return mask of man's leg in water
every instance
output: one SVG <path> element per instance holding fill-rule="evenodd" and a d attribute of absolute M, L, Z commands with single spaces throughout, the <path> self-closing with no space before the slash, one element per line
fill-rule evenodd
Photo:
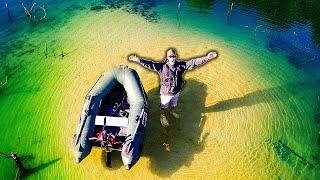
<path fill-rule="evenodd" d="M 167 111 L 169 110 L 160 108 L 160 122 L 163 127 L 167 127 L 170 126 L 169 121 L 168 123 L 167 114 L 168 114 Z"/>
<path fill-rule="evenodd" d="M 160 122 L 163 128 L 161 128 L 162 135 L 161 136 L 161 142 L 164 147 L 166 151 L 170 151 L 170 131 L 170 125 L 167 117 L 168 117 L 169 110 L 170 106 L 170 102 L 173 97 L 174 96 L 166 95 L 161 95 L 160 97 L 161 101 L 160 108 Z"/>
<path fill-rule="evenodd" d="M 166 95 L 160 95 L 161 104 L 160 105 L 160 122 L 163 127 L 168 127 L 170 125 L 168 120 L 167 118 L 170 106 L 170 102 L 173 97 L 174 96 Z"/>
<path fill-rule="evenodd" d="M 177 105 L 178 99 L 180 93 L 178 93 L 174 95 L 161 95 L 160 97 L 161 101 L 160 108 L 160 122 L 163 127 L 162 130 L 163 134 L 162 139 L 163 145 L 166 151 L 171 151 L 171 139 L 172 139 L 171 135 L 173 130 L 168 120 L 168 114 L 171 114 L 173 117 L 178 118 L 179 118 L 179 113 L 178 115 L 175 111 L 174 113 L 174 109 Z"/>
<path fill-rule="evenodd" d="M 170 101 L 170 107 L 171 107 L 169 111 L 170 114 L 177 119 L 181 117 L 180 116 L 176 111 L 176 107 L 178 102 L 178 97 L 179 99 L 180 92 L 176 94 L 175 94 L 171 100 Z"/>
<path fill-rule="evenodd" d="M 175 95 L 161 95 L 160 97 L 161 101 L 160 108 L 160 122 L 163 127 L 167 127 L 170 125 L 168 119 L 168 114 L 170 114 L 174 117 L 178 119 L 180 117 L 178 113 L 175 110 L 175 108 L 177 105 L 178 100 L 180 93 L 176 93 Z"/>

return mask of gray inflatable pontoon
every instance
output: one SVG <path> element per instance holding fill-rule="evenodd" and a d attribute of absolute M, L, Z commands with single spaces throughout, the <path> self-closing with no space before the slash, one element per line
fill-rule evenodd
<path fill-rule="evenodd" d="M 146 126 L 147 120 L 148 107 L 147 98 L 141 82 L 138 75 L 135 70 L 121 66 L 112 69 L 108 72 L 101 75 L 97 82 L 86 96 L 84 106 L 81 115 L 79 125 L 73 140 L 76 162 L 80 163 L 91 151 L 92 146 L 96 146 L 104 148 L 107 153 L 107 166 L 111 166 L 111 151 L 117 150 L 121 152 L 123 163 L 127 169 L 130 169 L 138 160 L 141 154 L 143 142 L 144 131 Z"/>

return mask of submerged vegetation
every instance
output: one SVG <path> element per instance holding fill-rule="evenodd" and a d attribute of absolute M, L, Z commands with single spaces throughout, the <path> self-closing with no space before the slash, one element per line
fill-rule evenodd
<path fill-rule="evenodd" d="M 287 0 L 283 1 L 275 0 L 257 0 L 253 1 L 249 0 L 235 0 L 231 1 L 227 1 L 230 7 L 235 6 L 234 8 L 245 9 L 254 9 L 266 21 L 281 28 L 285 29 L 289 28 L 296 23 L 300 23 L 306 25 L 311 25 L 312 29 L 312 38 L 317 44 L 320 48 L 320 23 L 318 13 L 320 9 L 320 3 L 316 0 Z M 185 0 L 187 5 L 197 9 L 204 10 L 208 10 L 212 9 L 217 2 L 216 0 Z M 229 12 L 225 14 L 230 14 L 230 8 L 227 8 L 226 12 Z"/>
<path fill-rule="evenodd" d="M 274 149 L 276 153 L 276 155 L 280 157 L 283 161 L 287 162 L 290 166 L 297 167 L 299 167 L 299 165 L 303 166 L 307 166 L 312 169 L 316 168 L 316 165 L 312 162 L 308 160 L 307 159 L 296 152 L 291 148 L 289 147 L 280 140 L 273 142 Z M 297 170 L 301 171 L 305 167 L 301 167 Z"/>
<path fill-rule="evenodd" d="M 288 28 L 298 22 L 299 23 L 307 25 L 307 24 L 311 24 L 312 28 L 312 35 L 313 39 L 318 45 L 320 48 L 320 23 L 318 15 L 317 15 L 320 9 L 320 3 L 316 0 L 291 0 L 287 1 L 269 0 L 266 1 L 262 0 L 255 1 L 241 0 L 235 0 L 235 3 L 248 7 L 253 8 L 265 18 L 265 20 L 270 22 L 282 28 Z"/>
<path fill-rule="evenodd" d="M 141 15 L 143 17 L 148 21 L 151 22 L 157 22 L 157 21 L 160 17 L 157 13 L 152 10 L 152 8 L 154 8 L 163 3 L 161 1 L 151 0 L 145 0 L 141 1 L 133 0 L 128 1 L 118 0 L 113 1 L 105 0 L 104 2 L 106 6 L 110 9 L 117 9 L 124 8 L 124 10 L 130 13 L 135 14 Z"/>

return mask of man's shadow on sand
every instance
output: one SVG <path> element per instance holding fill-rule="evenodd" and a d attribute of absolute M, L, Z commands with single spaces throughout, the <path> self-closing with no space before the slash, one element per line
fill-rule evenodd
<path fill-rule="evenodd" d="M 177 110 L 180 116 L 178 120 L 171 116 L 167 116 L 170 126 L 167 131 L 162 127 L 159 120 L 160 116 L 159 107 L 160 103 L 159 92 L 159 87 L 150 90 L 147 94 L 150 107 L 148 122 L 145 134 L 144 147 L 142 156 L 146 156 L 150 158 L 150 167 L 151 171 L 161 177 L 170 177 L 175 172 L 183 166 L 190 166 L 195 154 L 202 152 L 204 150 L 205 140 L 208 134 L 202 134 L 204 125 L 207 120 L 203 114 L 205 110 L 204 102 L 207 95 L 207 85 L 192 79 L 191 80 L 187 80 L 183 91 L 181 92 L 178 103 Z M 170 144 L 170 152 L 166 151 L 163 143 Z"/>
<path fill-rule="evenodd" d="M 304 94 L 307 90 L 314 94 L 315 98 L 314 102 L 317 107 L 320 102 L 319 96 L 320 96 L 319 88 L 320 86 L 320 79 L 315 79 L 303 82 L 299 82 L 291 83 L 280 86 L 271 87 L 271 88 L 262 89 L 249 93 L 244 96 L 221 101 L 211 106 L 205 108 L 205 112 L 219 112 L 241 107 L 246 106 L 250 106 L 261 103 L 272 103 L 276 101 L 280 101 L 287 102 L 288 99 L 292 97 L 297 96 L 304 100 Z"/>
<path fill-rule="evenodd" d="M 160 99 L 159 98 L 159 87 L 152 89 L 147 93 L 150 107 L 148 122 L 145 135 L 143 152 L 142 156 L 150 157 L 150 167 L 151 171 L 161 177 L 169 177 L 183 166 L 190 166 L 194 158 L 194 155 L 200 153 L 204 150 L 206 139 L 210 133 L 203 133 L 203 128 L 206 121 L 205 113 L 212 112 L 218 112 L 225 111 L 245 106 L 249 106 L 261 103 L 271 103 L 277 101 L 285 101 L 294 96 L 300 96 L 299 90 L 300 91 L 310 90 L 314 92 L 318 89 L 320 80 L 318 79 L 314 81 L 295 83 L 259 90 L 249 93 L 242 97 L 230 99 L 218 102 L 208 107 L 205 107 L 205 99 L 207 95 L 207 85 L 192 79 L 188 79 L 180 95 L 177 109 L 180 115 L 180 119 L 176 119 L 173 117 L 168 117 L 170 124 L 170 130 L 166 132 L 169 138 L 165 138 L 166 136 L 164 129 L 160 124 L 159 119 L 160 115 L 159 110 Z M 163 146 L 163 141 L 171 145 L 171 152 L 166 152 Z M 320 102 L 316 102 L 320 107 Z M 320 118 L 315 116 L 315 120 Z"/>

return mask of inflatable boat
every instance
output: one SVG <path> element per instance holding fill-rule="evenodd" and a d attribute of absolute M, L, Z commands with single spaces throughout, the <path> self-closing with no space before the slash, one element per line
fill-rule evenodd
<path fill-rule="evenodd" d="M 111 167 L 111 151 L 120 151 L 123 163 L 126 169 L 130 169 L 138 160 L 141 154 L 143 143 L 144 131 L 147 123 L 148 107 L 147 98 L 143 87 L 138 75 L 135 70 L 122 66 L 114 68 L 100 76 L 98 80 L 89 92 L 85 98 L 85 102 L 83 108 L 80 118 L 79 126 L 73 139 L 73 143 L 76 162 L 80 163 L 85 157 L 89 155 L 93 146 L 102 147 L 106 152 L 106 156 L 107 166 Z"/>

